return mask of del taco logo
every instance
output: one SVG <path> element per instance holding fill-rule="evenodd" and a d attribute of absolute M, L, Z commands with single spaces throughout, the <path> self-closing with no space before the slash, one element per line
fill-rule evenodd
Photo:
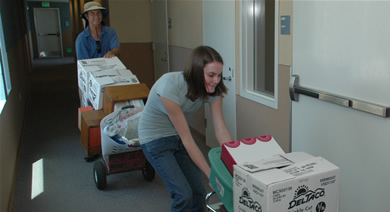
<path fill-rule="evenodd" d="M 321 188 L 317 188 L 315 191 L 309 190 L 307 186 L 303 185 L 297 188 L 294 195 L 294 199 L 289 203 L 289 208 L 287 209 L 291 209 L 295 207 L 300 205 L 305 204 L 311 201 L 319 198 L 324 196 L 325 194 L 325 189 Z"/>
<path fill-rule="evenodd" d="M 260 204 L 256 201 L 253 200 L 250 196 L 250 194 L 247 188 L 243 188 L 241 196 L 239 198 L 239 203 L 244 206 L 249 208 L 257 212 L 262 212 L 262 208 Z"/>

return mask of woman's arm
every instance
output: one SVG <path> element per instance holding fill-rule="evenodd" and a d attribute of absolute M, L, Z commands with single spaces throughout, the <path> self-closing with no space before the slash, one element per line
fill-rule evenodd
<path fill-rule="evenodd" d="M 180 106 L 176 103 L 163 97 L 160 97 L 165 108 L 168 114 L 170 120 L 174 126 L 180 137 L 183 143 L 183 144 L 192 160 L 201 170 L 209 179 L 210 176 L 210 168 L 207 162 L 199 148 L 195 142 L 191 134 L 187 121 L 183 112 Z"/>
<path fill-rule="evenodd" d="M 215 132 L 215 135 L 217 139 L 220 146 L 224 143 L 227 142 L 231 141 L 233 140 L 226 126 L 223 115 L 222 108 L 222 98 L 219 98 L 217 101 L 210 103 L 210 106 L 212 114 Z"/>

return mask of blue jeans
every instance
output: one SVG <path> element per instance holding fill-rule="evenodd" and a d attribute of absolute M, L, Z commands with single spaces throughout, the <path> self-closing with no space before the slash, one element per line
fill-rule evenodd
<path fill-rule="evenodd" d="M 193 162 L 185 149 L 179 136 L 171 136 L 167 137 L 164 137 L 142 145 L 142 148 L 145 155 L 150 163 L 158 173 L 164 182 L 168 190 L 173 201 L 171 208 L 171 212 L 203 212 L 206 210 L 205 205 L 205 200 L 206 190 L 205 190 L 202 178 L 202 173 L 198 167 Z"/>

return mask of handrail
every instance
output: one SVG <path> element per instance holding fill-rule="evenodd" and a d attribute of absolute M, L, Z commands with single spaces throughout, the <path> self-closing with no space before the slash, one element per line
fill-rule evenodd
<path fill-rule="evenodd" d="M 380 116 L 385 118 L 390 117 L 390 107 L 388 107 L 372 103 L 365 102 L 363 101 L 345 97 L 320 91 L 299 86 L 299 75 L 292 75 L 290 79 L 289 91 L 290 93 L 290 100 L 299 102 L 299 98 L 298 94 L 301 94 L 315 98 L 335 104 L 353 109 L 361 111 Z"/>

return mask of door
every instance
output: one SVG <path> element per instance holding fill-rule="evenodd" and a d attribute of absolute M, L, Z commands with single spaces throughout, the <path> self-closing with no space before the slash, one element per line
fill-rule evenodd
<path fill-rule="evenodd" d="M 223 73 L 224 83 L 228 89 L 228 94 L 223 99 L 223 112 L 225 121 L 228 129 L 233 139 L 236 140 L 236 110 L 235 87 L 235 78 L 234 74 L 235 62 L 235 1 L 217 0 L 204 0 L 203 5 L 204 44 L 212 47 L 220 53 L 224 61 Z M 210 109 L 208 105 L 206 105 L 206 117 L 207 121 L 206 136 L 206 144 L 211 147 L 215 147 L 219 146 L 215 136 L 212 120 Z"/>
<path fill-rule="evenodd" d="M 40 58 L 45 57 L 63 57 L 62 36 L 60 24 L 59 12 L 59 8 L 34 8 L 34 16 L 36 33 L 37 41 L 39 56 Z"/>
<path fill-rule="evenodd" d="M 154 64 L 155 80 L 159 79 L 163 74 L 169 72 L 169 61 L 168 40 L 168 34 L 167 20 L 168 22 L 167 13 L 167 4 L 166 0 L 152 0 L 152 22 L 153 44 Z"/>
<path fill-rule="evenodd" d="M 299 86 L 329 93 L 337 97 L 322 98 L 326 101 L 300 94 L 298 101 L 292 101 L 292 151 L 304 151 L 316 156 L 322 156 L 340 167 L 341 176 L 340 183 L 340 197 L 339 212 L 360 211 L 389 211 L 390 165 L 388 157 L 390 149 L 390 119 L 351 108 L 356 102 L 347 99 L 353 99 L 368 103 L 383 105 L 390 105 L 390 45 L 389 38 L 390 30 L 388 18 L 390 7 L 390 1 L 293 1 L 293 65 L 292 73 L 299 76 Z M 363 111 L 371 107 L 362 107 Z M 340 106 L 345 101 L 347 106 Z"/>

